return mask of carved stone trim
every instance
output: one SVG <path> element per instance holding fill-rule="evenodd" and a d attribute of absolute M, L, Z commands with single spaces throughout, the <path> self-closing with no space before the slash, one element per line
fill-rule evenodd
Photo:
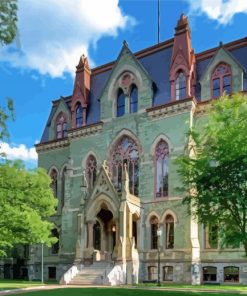
<path fill-rule="evenodd" d="M 82 137 L 95 134 L 102 131 L 103 127 L 103 122 L 102 122 L 95 124 L 87 126 L 86 126 L 68 131 L 68 135 L 69 139 L 75 138 Z"/>
<path fill-rule="evenodd" d="M 51 141 L 44 143 L 36 145 L 35 144 L 36 151 L 37 153 L 46 151 L 51 150 L 52 150 L 65 147 L 69 145 L 69 141 L 67 138 L 65 139 L 55 141 Z"/>
<path fill-rule="evenodd" d="M 187 112 L 193 111 L 193 114 L 196 107 L 196 103 L 193 98 L 189 98 L 181 101 L 178 101 L 159 106 L 147 109 L 147 112 L 150 117 L 154 119 L 163 118 L 168 117 Z"/>

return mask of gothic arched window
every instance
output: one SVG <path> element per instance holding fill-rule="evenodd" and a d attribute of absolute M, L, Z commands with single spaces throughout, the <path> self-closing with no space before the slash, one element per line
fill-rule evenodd
<path fill-rule="evenodd" d="M 120 88 L 119 88 L 117 96 L 117 117 L 120 117 L 124 115 L 125 113 L 125 96 L 122 89 Z"/>
<path fill-rule="evenodd" d="M 66 137 L 67 137 L 67 122 L 66 118 L 62 112 L 58 117 L 56 123 L 56 138 L 59 139 Z"/>
<path fill-rule="evenodd" d="M 187 93 L 186 90 L 186 77 L 184 73 L 185 72 L 179 71 L 177 76 L 175 84 L 176 90 L 176 100 L 178 100 L 186 98 Z"/>
<path fill-rule="evenodd" d="M 169 249 L 173 249 L 174 247 L 174 217 L 173 219 L 172 215 L 167 215 L 165 219 L 166 236 L 166 248 Z"/>
<path fill-rule="evenodd" d="M 92 155 L 91 155 L 87 158 L 86 165 L 86 176 L 89 188 L 93 188 L 94 185 L 96 180 L 97 167 L 97 163 L 96 158 Z"/>
<path fill-rule="evenodd" d="M 157 233 L 158 229 L 158 218 L 156 216 L 152 216 L 150 220 L 150 224 L 151 232 L 150 230 L 151 238 L 151 249 L 157 249 L 158 247 L 158 237 Z"/>
<path fill-rule="evenodd" d="M 139 175 L 139 150 L 137 145 L 134 140 L 127 136 L 123 136 L 116 144 L 111 154 L 111 165 L 113 181 L 115 187 L 119 193 L 122 189 L 122 176 L 125 163 L 127 168 L 129 176 L 129 187 L 130 193 L 135 194 L 133 195 L 138 195 Z"/>
<path fill-rule="evenodd" d="M 54 197 L 58 198 L 57 197 L 57 180 L 58 174 L 56 170 L 54 169 L 53 168 L 50 174 L 50 176 L 52 180 L 51 185 L 50 185 L 52 190 L 53 190 Z"/>
<path fill-rule="evenodd" d="M 59 250 L 59 234 L 56 228 L 55 227 L 52 231 L 52 237 L 53 237 L 57 238 L 57 242 L 53 244 L 52 243 L 51 252 L 53 254 L 58 254 Z"/>
<path fill-rule="evenodd" d="M 168 165 L 169 151 L 169 147 L 166 141 L 162 140 L 160 140 L 157 145 L 155 149 L 155 191 L 156 197 L 163 197 L 168 196 Z"/>
<path fill-rule="evenodd" d="M 212 74 L 211 81 L 211 87 L 212 97 L 215 98 L 219 97 L 220 96 L 225 92 L 226 94 L 230 94 L 232 90 L 231 89 L 231 71 L 230 66 L 224 63 L 220 63 L 216 68 Z"/>
<path fill-rule="evenodd" d="M 62 176 L 61 180 L 62 184 L 61 197 L 61 208 L 65 207 L 64 206 L 65 196 L 65 176 L 67 168 L 65 166 L 62 172 Z"/>
<path fill-rule="evenodd" d="M 76 109 L 76 127 L 79 128 L 77 127 L 82 127 L 83 123 L 83 109 L 81 104 L 79 103 L 78 102 Z"/>
<path fill-rule="evenodd" d="M 130 113 L 134 113 L 137 112 L 138 108 L 138 89 L 134 83 L 131 87 L 130 96 Z"/>

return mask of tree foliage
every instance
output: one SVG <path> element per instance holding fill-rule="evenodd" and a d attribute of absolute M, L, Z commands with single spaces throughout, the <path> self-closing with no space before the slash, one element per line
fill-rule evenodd
<path fill-rule="evenodd" d="M 6 124 L 9 119 L 14 119 L 14 110 L 13 103 L 12 99 L 8 98 L 7 99 L 7 106 L 5 107 L 1 107 L 0 105 L 0 140 L 8 137 L 9 135 L 7 127 L 7 124 Z"/>
<path fill-rule="evenodd" d="M 193 215 L 197 217 L 200 222 L 207 225 L 218 224 L 220 229 L 219 235 L 222 245 L 238 246 L 240 243 L 244 246 L 247 257 L 247 234 L 246 230 L 247 216 L 247 97 L 241 94 L 237 94 L 230 97 L 224 96 L 212 103 L 211 107 L 208 111 L 206 124 L 202 125 L 202 121 L 198 120 L 195 129 L 190 131 L 189 135 L 190 143 L 188 153 L 178 158 L 177 162 L 178 166 L 178 171 L 181 177 L 183 186 L 182 190 L 187 192 L 184 201 L 188 206 L 188 211 Z"/>
<path fill-rule="evenodd" d="M 49 245 L 52 243 L 56 242 L 56 238 L 51 238 L 51 230 L 54 225 L 46 220 L 55 213 L 55 207 L 57 203 L 53 195 L 50 185 L 51 179 L 43 169 L 39 168 L 33 171 L 27 171 L 20 162 L 16 162 L 12 163 L 8 161 L 0 165 L 0 256 L 6 255 L 6 250 L 17 244 L 31 244 L 43 242 Z"/>
<path fill-rule="evenodd" d="M 0 3 L 0 40 L 1 44 L 5 44 L 6 45 L 11 43 L 14 39 L 16 35 L 17 31 L 17 8 L 18 10 L 17 4 L 17 0 L 1 0 Z"/>

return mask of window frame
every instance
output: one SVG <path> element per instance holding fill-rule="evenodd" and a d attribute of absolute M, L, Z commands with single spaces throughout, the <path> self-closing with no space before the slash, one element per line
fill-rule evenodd
<path fill-rule="evenodd" d="M 187 96 L 187 78 L 183 70 L 178 70 L 176 75 L 175 82 L 175 97 L 176 101 L 182 100 L 186 98 Z M 181 79 L 181 75 L 183 75 L 184 81 L 182 80 Z M 182 96 L 183 91 L 184 91 L 184 95 Z M 183 85 L 184 82 L 184 87 Z"/>
<path fill-rule="evenodd" d="M 81 103 L 78 102 L 76 105 L 75 112 L 75 124 L 76 128 L 81 128 L 83 125 L 83 108 L 81 104 Z M 79 110 L 79 108 L 81 112 L 80 113 L 76 110 Z M 80 123 L 79 121 L 80 119 Z"/>
<path fill-rule="evenodd" d="M 138 95 L 139 95 L 138 91 L 138 87 L 134 84 L 132 84 L 130 88 L 130 92 L 129 105 L 129 112 L 130 114 L 137 113 L 138 111 Z M 136 98 L 135 96 L 133 99 L 132 94 L 136 89 Z M 134 111 L 132 111 L 132 106 L 134 106 Z"/>
<path fill-rule="evenodd" d="M 240 268 L 236 266 L 225 266 L 224 268 L 224 282 L 237 283 L 239 283 L 240 275 Z M 229 268 L 237 269 L 238 273 L 234 274 L 236 273 L 228 273 L 229 276 L 232 276 L 237 275 L 237 280 L 226 280 L 226 271 L 225 271 L 228 267 Z"/>
<path fill-rule="evenodd" d="M 121 89 L 123 88 L 118 88 L 116 102 L 116 117 L 119 117 L 117 118 L 124 116 L 125 114 L 126 97 L 123 90 Z M 123 99 L 123 103 L 119 104 L 120 99 Z M 123 112 L 122 114 L 119 110 L 122 110 Z"/>
<path fill-rule="evenodd" d="M 230 87 L 230 91 L 226 93 L 226 94 L 230 95 L 232 92 L 232 75 L 231 66 L 228 64 L 224 62 L 219 62 L 221 63 L 218 63 L 212 72 L 211 77 L 211 97 L 214 99 L 218 98 L 223 95 L 223 94 L 225 91 L 224 78 L 229 76 L 230 78 L 230 84 L 226 85 Z M 214 95 L 214 90 L 215 90 L 214 86 L 214 82 L 215 80 L 219 80 L 219 88 L 217 88 L 217 90 L 219 89 L 219 95 Z M 225 67 L 225 73 L 220 73 L 219 69 L 222 67 Z"/>

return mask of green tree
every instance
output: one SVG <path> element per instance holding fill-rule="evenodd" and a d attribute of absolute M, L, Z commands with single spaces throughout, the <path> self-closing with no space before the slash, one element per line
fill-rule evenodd
<path fill-rule="evenodd" d="M 247 234 L 246 230 L 247 218 L 247 97 L 241 94 L 237 94 L 230 97 L 224 96 L 212 103 L 207 113 L 207 121 L 198 118 L 195 129 L 190 131 L 188 153 L 182 156 L 177 159 L 178 169 L 183 185 L 181 189 L 186 193 L 184 203 L 188 205 L 188 209 L 189 213 L 198 218 L 199 222 L 209 225 L 219 225 L 219 236 L 222 246 L 227 245 L 235 246 L 243 245 L 247 257 Z"/>
<path fill-rule="evenodd" d="M 48 245 L 54 243 L 58 240 L 50 235 L 54 224 L 48 221 L 49 217 L 55 213 L 55 209 L 57 202 L 50 187 L 51 180 L 46 171 L 40 168 L 33 171 L 27 171 L 20 162 L 12 162 L 6 161 L 5 163 L 0 165 L 0 255 L 2 256 L 6 255 L 7 250 L 18 244 L 32 244 L 39 243 L 42 241 Z"/>
<path fill-rule="evenodd" d="M 6 45 L 11 43 L 14 39 L 17 33 L 17 11 L 18 7 L 17 4 L 17 0 L 1 0 L 0 3 L 0 43 Z"/>

